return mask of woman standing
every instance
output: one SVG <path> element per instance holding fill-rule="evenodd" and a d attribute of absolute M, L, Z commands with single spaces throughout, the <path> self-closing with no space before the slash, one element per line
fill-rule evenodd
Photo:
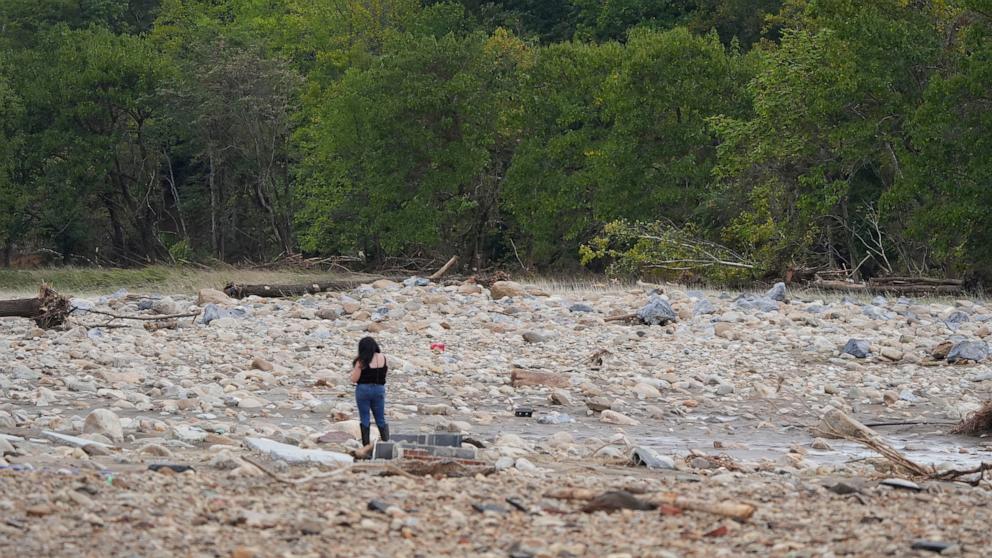
<path fill-rule="evenodd" d="M 374 418 L 382 441 L 389 441 L 389 427 L 385 417 L 385 386 L 388 364 L 377 343 L 372 337 L 364 337 L 358 344 L 358 356 L 354 359 L 351 374 L 351 382 L 356 385 L 356 401 L 359 411 L 362 441 L 363 446 L 368 446 L 370 442 L 370 411 Z"/>

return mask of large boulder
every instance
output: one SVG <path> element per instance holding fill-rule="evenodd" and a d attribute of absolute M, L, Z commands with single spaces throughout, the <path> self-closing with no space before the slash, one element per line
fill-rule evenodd
<path fill-rule="evenodd" d="M 200 290 L 198 293 L 197 306 L 203 306 L 207 304 L 224 305 L 232 305 L 236 303 L 236 301 L 223 292 L 215 289 L 207 288 Z"/>
<path fill-rule="evenodd" d="M 493 299 L 496 300 L 509 297 L 522 297 L 527 295 L 528 293 L 524 286 L 514 281 L 497 281 L 492 286 L 490 290 Z"/>
<path fill-rule="evenodd" d="M 955 363 L 959 361 L 967 361 L 982 362 L 988 358 L 989 354 L 989 346 L 983 341 L 961 341 L 952 347 L 946 358 L 947 362 L 951 363 Z"/>
<path fill-rule="evenodd" d="M 778 282 L 766 293 L 766 297 L 771 300 L 780 302 L 786 300 L 786 285 L 782 282 Z"/>
<path fill-rule="evenodd" d="M 851 338 L 845 345 L 842 350 L 842 353 L 849 354 L 857 358 L 866 358 L 871 352 L 871 345 L 867 340 L 859 339 L 855 339 Z"/>
<path fill-rule="evenodd" d="M 638 318 L 645 324 L 650 325 L 664 325 L 677 319 L 677 314 L 668 302 L 664 299 L 658 296 L 653 296 L 647 305 L 638 310 L 636 314 Z"/>
<path fill-rule="evenodd" d="M 83 432 L 89 434 L 100 434 L 118 444 L 123 442 L 123 432 L 121 423 L 119 417 L 111 411 L 104 409 L 96 409 L 87 416 L 84 422 Z"/>

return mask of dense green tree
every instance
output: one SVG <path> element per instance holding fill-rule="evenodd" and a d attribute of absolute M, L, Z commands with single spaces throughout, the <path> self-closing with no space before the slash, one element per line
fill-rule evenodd
<path fill-rule="evenodd" d="M 766 52 L 760 73 L 749 86 L 755 102 L 753 119 L 714 118 L 714 126 L 723 140 L 718 174 L 725 186 L 721 196 L 725 218 L 731 222 L 725 235 L 734 242 L 760 253 L 759 259 L 770 269 L 828 261 L 855 268 L 867 257 L 872 263 L 868 268 L 893 270 L 885 239 L 880 246 L 876 226 L 888 217 L 878 214 L 878 197 L 902 177 L 901 160 L 907 148 L 905 117 L 922 96 L 927 68 L 934 65 L 941 45 L 932 13 L 896 0 L 863 3 L 855 0 L 825 0 L 808 4 L 798 20 L 784 30 L 781 45 Z"/>
<path fill-rule="evenodd" d="M 307 134 L 307 166 L 311 174 L 307 182 L 304 246 L 311 248 L 331 246 L 339 249 L 356 244 L 371 256 L 412 252 L 439 247 L 459 253 L 471 261 L 486 259 L 486 240 L 498 211 L 499 187 L 519 131 L 518 69 L 528 64 L 529 50 L 518 40 L 503 31 L 488 37 L 477 33 L 462 39 L 451 34 L 440 37 L 400 34 L 386 43 L 386 54 L 365 70 L 352 70 L 326 92 L 325 108 Z"/>

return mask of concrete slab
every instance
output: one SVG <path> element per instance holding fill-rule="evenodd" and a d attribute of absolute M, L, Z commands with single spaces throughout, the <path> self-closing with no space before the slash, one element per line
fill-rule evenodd
<path fill-rule="evenodd" d="M 280 459 L 290 463 L 318 463 L 328 465 L 350 464 L 354 461 L 350 455 L 325 450 L 305 449 L 263 438 L 246 438 L 245 443 L 250 448 L 269 455 L 274 458 Z"/>

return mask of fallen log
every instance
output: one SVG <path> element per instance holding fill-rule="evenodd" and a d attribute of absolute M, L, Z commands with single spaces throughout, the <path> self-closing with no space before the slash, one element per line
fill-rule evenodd
<path fill-rule="evenodd" d="M 65 323 L 72 309 L 68 299 L 60 295 L 53 289 L 46 285 L 42 285 L 37 298 L 8 300 L 0 301 L 0 317 L 19 317 L 31 319 L 41 328 L 48 329 L 58 327 Z"/>
<path fill-rule="evenodd" d="M 455 255 L 442 267 L 428 278 L 432 281 L 436 281 L 448 272 L 453 266 L 457 264 L 459 257 Z"/>
<path fill-rule="evenodd" d="M 868 293 L 876 292 L 881 293 L 888 293 L 900 295 L 925 294 L 940 295 L 953 295 L 963 293 L 963 286 L 947 284 L 890 284 L 852 283 L 836 280 L 820 280 L 811 283 L 810 287 L 822 290 Z"/>
<path fill-rule="evenodd" d="M 964 286 L 964 281 L 957 279 L 950 279 L 923 277 L 899 277 L 893 276 L 891 277 L 877 277 L 869 279 L 869 284 L 876 285 L 937 285 L 960 286 Z"/>
<path fill-rule="evenodd" d="M 222 291 L 228 296 L 237 299 L 245 298 L 252 295 L 261 297 L 272 298 L 299 296 L 324 292 L 349 290 L 375 279 L 365 279 L 363 280 L 341 280 L 303 284 L 258 284 L 254 285 L 246 284 L 228 283 Z"/>

